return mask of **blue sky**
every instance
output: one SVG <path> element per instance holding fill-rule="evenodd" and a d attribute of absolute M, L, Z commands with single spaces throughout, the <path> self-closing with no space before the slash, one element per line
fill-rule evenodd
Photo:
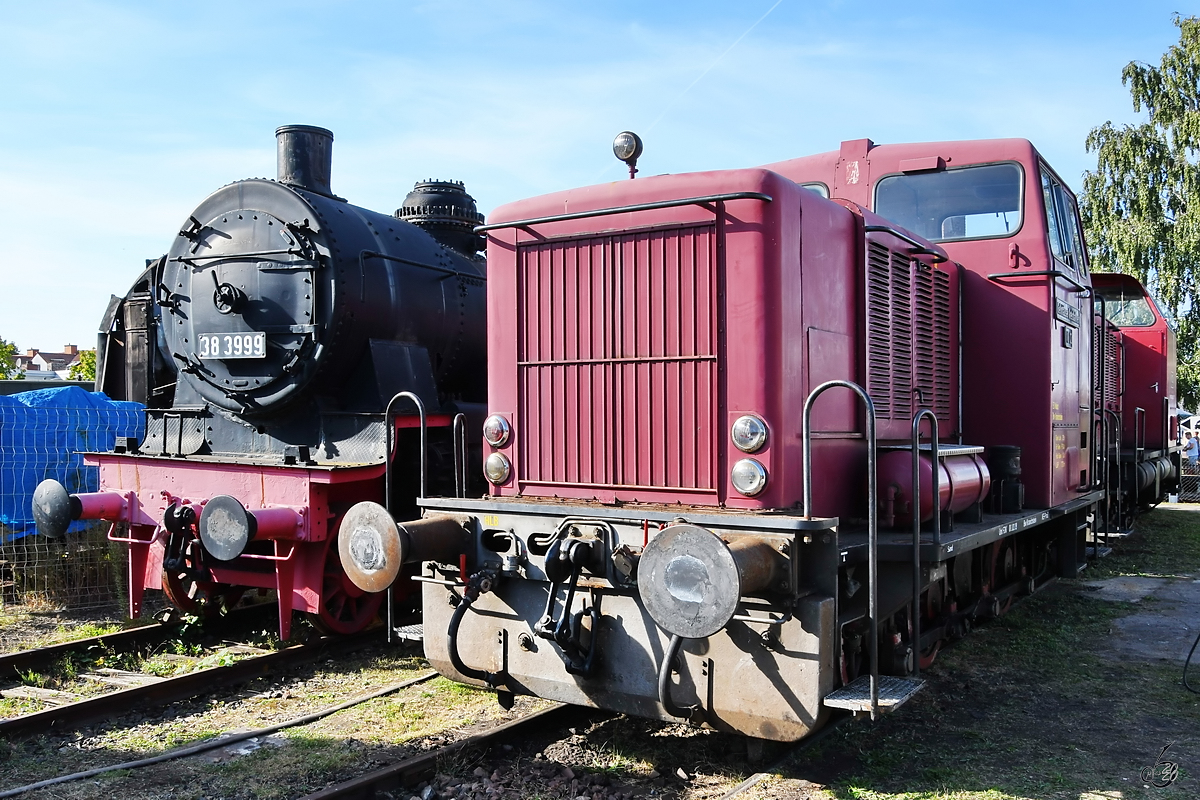
<path fill-rule="evenodd" d="M 817 0 L 631 3 L 512 0 L 501 2 L 341 2 L 333 0 L 274 2 L 7 2 L 0 6 L 0 338 L 52 351 L 67 343 L 91 346 L 110 293 L 124 294 L 146 259 L 160 256 L 192 209 L 212 190 L 242 177 L 275 177 L 274 129 L 281 124 L 316 124 L 334 130 L 333 190 L 358 205 L 390 213 L 419 178 L 462 179 L 485 213 L 508 201 L 624 176 L 609 147 L 614 134 L 626 128 L 640 132 L 646 143 L 641 175 L 756 165 L 837 148 L 841 140 L 867 137 L 883 142 L 1009 137 L 1029 137 L 1075 189 L 1094 161 L 1084 150 L 1084 136 L 1097 123 L 1136 121 L 1119 73 L 1130 60 L 1156 61 L 1178 35 L 1170 15 L 1198 13 L 1180 2 L 864 2 Z"/>

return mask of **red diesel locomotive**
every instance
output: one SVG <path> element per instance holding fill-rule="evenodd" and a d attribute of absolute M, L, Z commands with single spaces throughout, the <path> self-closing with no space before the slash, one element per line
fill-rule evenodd
<path fill-rule="evenodd" d="M 520 693 L 777 740 L 796 740 L 820 726 L 833 708 L 884 713 L 910 697 L 940 644 L 1058 576 L 1077 576 L 1097 535 L 1113 524 L 1121 491 L 1126 507 L 1162 497 L 1177 474 L 1171 331 L 1152 308 L 1144 331 L 1131 329 L 1121 298 L 1146 298 L 1137 282 L 1124 277 L 1092 281 L 1073 194 L 1028 141 L 1012 140 L 876 146 L 860 139 L 829 153 L 759 168 L 644 178 L 576 189 L 503 206 L 487 226 L 489 416 L 484 425 L 487 498 L 423 500 L 425 534 L 365 504 L 340 534 L 404 554 L 435 532 L 465 542 L 458 559 L 426 560 L 421 571 L 426 655 L 441 672 L 463 682 L 493 686 L 503 702 Z M 615 149 L 632 164 L 641 144 L 623 133 Z M 1156 337 L 1152 359 L 1141 352 L 1142 339 Z"/>

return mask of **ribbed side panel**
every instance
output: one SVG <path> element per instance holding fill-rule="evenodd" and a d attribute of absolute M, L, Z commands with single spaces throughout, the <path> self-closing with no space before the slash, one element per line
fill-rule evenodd
<path fill-rule="evenodd" d="M 867 389 L 874 402 L 877 415 L 882 418 L 892 418 L 892 390 L 891 325 L 890 312 L 892 305 L 889 251 L 885 247 L 872 243 L 868 250 L 867 281 Z"/>
<path fill-rule="evenodd" d="M 522 484 L 670 489 L 715 492 L 718 287 L 715 227 L 700 226 L 524 244 L 519 249 L 518 357 L 520 476 Z"/>
<path fill-rule="evenodd" d="M 912 265 L 907 256 L 873 242 L 868 246 L 867 283 L 867 389 L 872 398 L 878 419 L 907 419 L 912 414 L 913 330 Z"/>
<path fill-rule="evenodd" d="M 1106 325 L 1102 324 L 1095 327 L 1094 336 L 1101 345 L 1095 348 L 1095 356 L 1093 385 L 1099 385 L 1100 381 L 1101 360 L 1103 360 L 1103 374 L 1104 384 L 1101 388 L 1101 398 L 1102 408 L 1116 409 L 1120 390 L 1120 369 L 1119 354 L 1120 344 L 1115 334 Z"/>
<path fill-rule="evenodd" d="M 926 397 L 939 419 L 945 420 L 951 417 L 955 392 L 952 382 L 952 361 L 956 343 L 951 341 L 951 303 L 950 278 L 945 272 L 938 270 L 927 270 L 932 276 L 932 294 L 933 320 L 929 329 L 933 340 L 933 357 L 932 364 L 917 363 L 916 367 L 918 376 L 928 373 L 933 376 L 932 398 Z M 924 332 L 923 326 L 919 331 Z"/>
<path fill-rule="evenodd" d="M 872 241 L 868 247 L 867 286 L 867 388 L 875 404 L 878 419 L 910 419 L 914 409 L 914 386 L 918 391 L 920 405 L 932 408 L 941 420 L 949 419 L 953 411 L 952 362 L 955 346 L 951 336 L 952 301 L 949 275 Z"/>

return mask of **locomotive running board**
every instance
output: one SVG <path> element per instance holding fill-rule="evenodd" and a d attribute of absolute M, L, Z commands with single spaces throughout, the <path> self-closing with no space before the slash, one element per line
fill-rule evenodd
<path fill-rule="evenodd" d="M 878 676 L 878 707 L 880 713 L 889 713 L 896 710 L 920 691 L 925 685 L 925 680 L 885 676 Z M 871 712 L 870 675 L 865 675 L 858 678 L 851 683 L 832 692 L 823 699 L 824 706 L 849 710 L 855 712 Z"/>

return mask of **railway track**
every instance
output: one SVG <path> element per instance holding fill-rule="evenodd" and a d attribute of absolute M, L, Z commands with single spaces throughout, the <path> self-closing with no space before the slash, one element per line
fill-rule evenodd
<path fill-rule="evenodd" d="M 114 691 L 90 697 L 73 697 L 66 692 L 40 693 L 35 690 L 5 690 L 4 695 L 12 697 L 25 697 L 62 702 L 39 711 L 0 720 L 0 737 L 11 738 L 79 728 L 97 720 L 184 700 L 248 682 L 263 675 L 309 663 L 328 655 L 334 646 L 340 654 L 365 646 L 378 639 L 378 629 L 347 637 L 325 637 L 273 651 L 265 651 L 242 646 L 229 649 L 250 656 L 231 664 L 213 666 L 165 678 L 116 670 L 96 671 L 91 679 L 119 687 Z M 48 656 L 40 654 L 26 663 L 37 663 Z"/>
<path fill-rule="evenodd" d="M 565 726 L 573 717 L 587 713 L 597 713 L 590 709 L 566 705 L 556 705 L 507 722 L 442 747 L 412 756 L 397 763 L 306 796 L 303 800 L 367 800 L 377 797 L 378 793 L 392 789 L 412 787 L 434 776 L 439 761 L 469 751 L 485 750 L 495 745 Z"/>
<path fill-rule="evenodd" d="M 0 654 L 0 679 L 16 676 L 31 671 L 43 671 L 64 656 L 106 650 L 125 652 L 158 646 L 179 633 L 186 622 L 180 621 L 151 624 L 116 632 L 40 647 Z M 276 607 L 270 604 L 259 604 L 231 612 L 221 620 L 223 634 L 233 637 L 255 626 L 269 623 L 274 618 Z"/>

